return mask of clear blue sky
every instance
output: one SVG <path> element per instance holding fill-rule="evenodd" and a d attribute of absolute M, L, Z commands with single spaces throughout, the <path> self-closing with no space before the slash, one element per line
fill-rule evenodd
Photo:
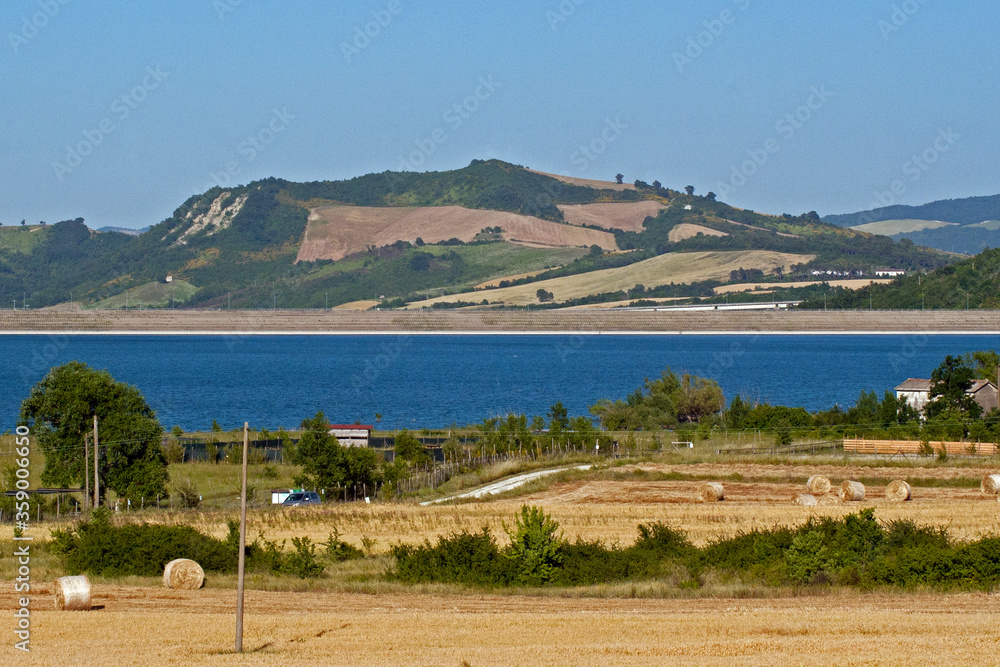
<path fill-rule="evenodd" d="M 1000 138 L 994 127 L 1000 94 L 1000 7 L 985 0 L 808 1 L 712 0 L 694 2 L 566 0 L 463 2 L 436 0 L 354 0 L 332 3 L 303 0 L 179 0 L 170 2 L 6 0 L 0 10 L 0 129 L 0 223 L 85 217 L 89 225 L 143 226 L 161 221 L 187 198 L 216 182 L 244 182 L 273 175 L 292 180 L 341 179 L 409 164 L 422 170 L 451 170 L 478 158 L 497 158 L 550 172 L 610 180 L 620 170 L 627 178 L 714 191 L 733 204 L 771 213 L 846 212 L 868 207 L 896 184 L 896 203 L 918 204 L 937 199 L 999 193 L 995 170 Z M 755 153 L 762 165 L 742 164 Z M 66 151 L 83 143 L 84 156 Z M 932 163 L 910 161 L 925 152 Z"/>

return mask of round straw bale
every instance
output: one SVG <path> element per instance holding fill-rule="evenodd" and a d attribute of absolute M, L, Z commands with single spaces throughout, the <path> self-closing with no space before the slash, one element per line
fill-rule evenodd
<path fill-rule="evenodd" d="M 174 559 L 166 565 L 164 570 L 163 581 L 165 587 L 176 589 L 195 590 L 201 588 L 204 583 L 204 572 L 200 565 L 191 559 Z"/>
<path fill-rule="evenodd" d="M 793 504 L 809 507 L 816 506 L 818 502 L 815 496 L 810 494 L 795 494 L 791 499 Z"/>
<path fill-rule="evenodd" d="M 982 493 L 990 495 L 997 495 L 1000 491 L 1000 474 L 991 474 L 984 476 L 984 477 L 981 483 L 981 489 Z"/>
<path fill-rule="evenodd" d="M 865 497 L 865 488 L 863 484 L 859 482 L 846 480 L 841 484 L 840 497 L 843 501 L 862 501 Z"/>
<path fill-rule="evenodd" d="M 905 481 L 901 480 L 897 480 L 890 483 L 886 489 L 886 498 L 891 501 L 900 502 L 911 500 L 911 486 Z"/>
<path fill-rule="evenodd" d="M 828 494 L 817 499 L 817 504 L 821 506 L 827 506 L 838 505 L 842 504 L 842 500 L 838 495 L 834 494 Z"/>
<path fill-rule="evenodd" d="M 832 485 L 828 477 L 818 475 L 812 475 L 807 482 L 807 487 L 810 493 L 816 495 L 824 495 L 830 493 L 832 489 Z"/>
<path fill-rule="evenodd" d="M 703 485 L 699 491 L 702 501 L 707 502 L 716 502 L 724 500 L 724 489 L 722 484 L 717 482 L 710 482 Z"/>
<path fill-rule="evenodd" d="M 85 575 L 79 576 L 68 576 L 59 578 L 54 582 L 55 602 L 55 609 L 62 611 L 90 610 L 92 606 L 90 583 Z"/>

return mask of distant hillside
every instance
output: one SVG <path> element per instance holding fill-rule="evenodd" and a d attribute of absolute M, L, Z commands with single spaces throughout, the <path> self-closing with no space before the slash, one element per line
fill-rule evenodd
<path fill-rule="evenodd" d="M 822 218 L 825 222 L 850 227 L 868 232 L 890 236 L 895 240 L 908 239 L 916 244 L 950 252 L 972 255 L 992 247 L 1000 247 L 1000 230 L 991 223 L 1000 219 L 1000 195 L 938 201 L 920 206 L 893 206 L 850 214 L 832 215 Z"/>
<path fill-rule="evenodd" d="M 800 307 L 806 309 L 821 309 L 825 307 L 839 309 L 927 309 L 1000 308 L 1000 249 L 989 249 L 974 257 L 943 267 L 924 275 L 910 275 L 896 279 L 887 284 L 866 286 L 855 290 L 840 288 L 831 289 L 825 294 L 806 299 Z"/>
<path fill-rule="evenodd" d="M 110 226 L 106 226 L 97 229 L 96 231 L 104 233 L 107 232 L 114 232 L 121 233 L 133 236 L 138 236 L 152 228 L 149 226 L 139 229 L 126 228 Z"/>
<path fill-rule="evenodd" d="M 396 306 L 451 294 L 471 295 L 478 284 L 508 286 L 623 267 L 672 252 L 740 253 L 745 259 L 785 256 L 789 265 L 735 266 L 733 280 L 815 280 L 814 271 L 862 277 L 885 265 L 925 272 L 953 261 L 948 255 L 822 222 L 814 213 L 798 216 L 769 216 L 730 207 L 710 194 L 699 196 L 637 181 L 630 186 L 553 177 L 497 160 L 475 160 L 466 168 L 445 172 L 371 174 L 343 181 L 297 183 L 271 178 L 232 188 L 215 188 L 188 199 L 167 219 L 138 236 L 91 231 L 80 218 L 43 227 L 0 228 L 0 300 L 21 299 L 26 292 L 31 306 L 42 307 L 74 300 L 86 307 L 121 307 L 126 298 L 156 307 L 311 308 L 375 302 Z M 704 273 L 673 274 L 668 261 L 661 271 L 636 271 L 645 283 L 637 293 L 664 297 L 708 295 L 726 276 L 707 264 Z M 589 295 L 606 302 L 625 298 L 621 292 Z M 167 274 L 175 277 L 173 289 L 160 288 Z"/>
<path fill-rule="evenodd" d="M 992 195 L 955 199 L 941 200 L 918 206 L 896 205 L 853 213 L 824 216 L 822 221 L 840 226 L 849 227 L 886 220 L 934 220 L 967 225 L 989 220 L 1000 220 L 1000 195 Z"/>

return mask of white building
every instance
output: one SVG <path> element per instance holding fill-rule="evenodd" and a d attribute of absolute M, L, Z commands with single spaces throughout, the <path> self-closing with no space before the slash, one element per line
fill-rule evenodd
<path fill-rule="evenodd" d="M 875 273 L 877 277 L 895 277 L 904 276 L 906 273 L 906 271 L 901 269 L 877 269 Z"/>
<path fill-rule="evenodd" d="M 919 412 L 923 411 L 930 398 L 931 380 L 927 379 L 910 378 L 895 388 L 897 399 L 903 398 Z M 986 413 L 997 407 L 1000 394 L 995 384 L 987 380 L 978 379 L 973 381 L 967 393 L 973 397 Z"/>
<path fill-rule="evenodd" d="M 363 425 L 359 424 L 349 425 L 335 425 L 331 424 L 329 434 L 335 436 L 341 446 L 356 447 L 368 447 L 370 434 L 373 429 L 373 425 Z"/>

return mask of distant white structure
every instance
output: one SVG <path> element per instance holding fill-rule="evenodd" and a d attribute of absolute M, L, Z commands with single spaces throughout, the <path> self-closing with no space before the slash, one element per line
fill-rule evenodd
<path fill-rule="evenodd" d="M 691 210 L 693 209 L 692 205 L 688 204 L 689 205 L 685 205 L 684 210 Z"/>
<path fill-rule="evenodd" d="M 330 429 L 328 433 L 336 438 L 341 446 L 354 447 L 369 447 L 369 435 L 373 429 L 373 425 L 365 425 L 356 424 L 352 425 L 330 425 Z"/>
<path fill-rule="evenodd" d="M 904 276 L 906 273 L 906 271 L 901 269 L 879 269 L 875 271 L 876 277 L 895 277 Z"/>
<path fill-rule="evenodd" d="M 173 281 L 173 276 L 171 275 L 167 275 L 165 278 L 165 282 L 168 283 L 172 283 Z"/>

